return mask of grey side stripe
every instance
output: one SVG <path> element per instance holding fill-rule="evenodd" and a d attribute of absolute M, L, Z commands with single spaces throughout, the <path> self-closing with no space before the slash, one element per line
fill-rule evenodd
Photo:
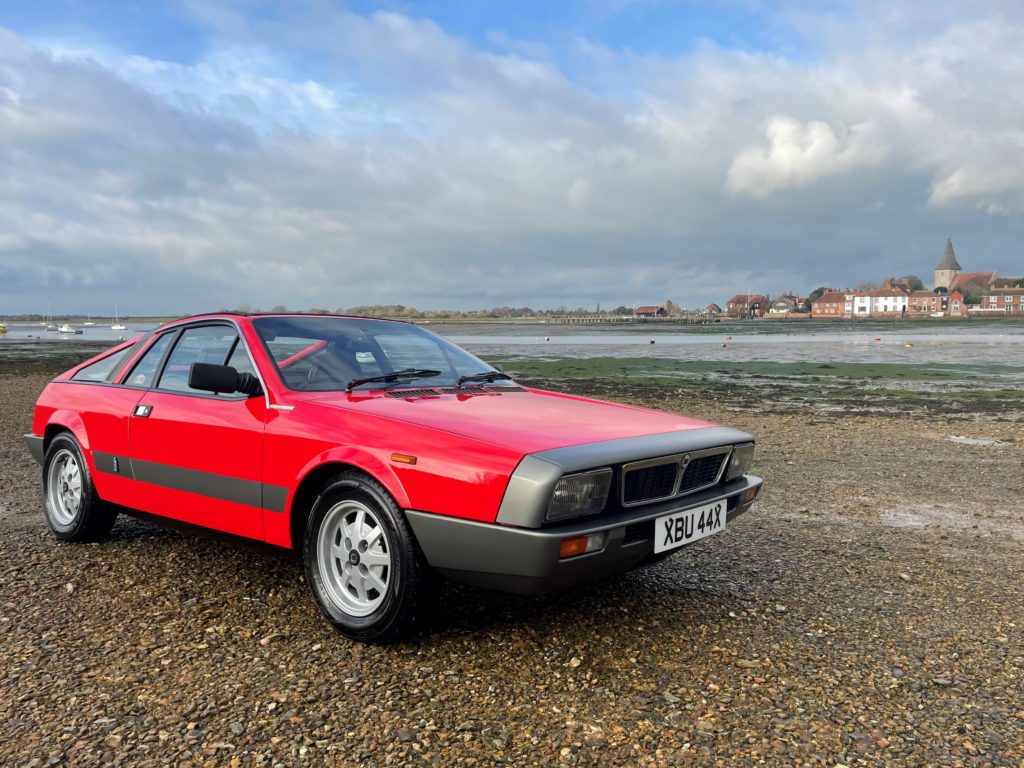
<path fill-rule="evenodd" d="M 249 506 L 258 507 L 275 512 L 284 512 L 288 491 L 286 487 L 267 485 L 254 481 L 154 462 L 138 460 L 97 451 L 92 452 L 97 471 L 125 476 L 142 482 Z"/>

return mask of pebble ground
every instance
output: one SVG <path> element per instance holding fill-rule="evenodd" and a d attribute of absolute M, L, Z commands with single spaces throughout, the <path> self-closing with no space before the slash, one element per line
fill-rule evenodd
<path fill-rule="evenodd" d="M 578 385 L 604 396 L 697 414 L 750 430 L 759 440 L 757 470 L 768 479 L 759 504 L 725 532 L 681 552 L 656 568 L 545 598 L 522 598 L 448 587 L 427 634 L 397 647 L 361 647 L 333 633 L 314 611 L 296 559 L 257 547 L 185 534 L 122 517 L 109 541 L 92 545 L 59 544 L 49 535 L 40 512 L 39 471 L 20 441 L 46 374 L 0 374 L 0 747 L 2 766 L 276 766 L 501 765 L 524 766 L 807 765 L 1024 766 L 1024 443 L 1020 421 L 909 416 L 887 417 L 773 410 L 769 401 L 738 407 L 680 398 L 669 391 Z"/>

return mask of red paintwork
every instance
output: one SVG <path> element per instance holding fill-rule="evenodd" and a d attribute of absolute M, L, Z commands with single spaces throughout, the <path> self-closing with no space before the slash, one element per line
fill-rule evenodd
<path fill-rule="evenodd" d="M 293 392 L 283 386 L 248 317 L 209 315 L 201 318 L 228 319 L 239 327 L 267 388 L 266 396 L 241 401 L 68 381 L 81 365 L 60 376 L 41 393 L 34 415 L 33 432 L 42 436 L 55 426 L 71 430 L 82 445 L 101 498 L 163 516 L 284 546 L 291 546 L 291 516 L 307 510 L 291 508 L 296 491 L 307 474 L 326 464 L 347 464 L 365 471 L 384 485 L 401 507 L 493 523 L 510 475 L 525 454 L 575 444 L 706 427 L 708 422 L 649 410 L 538 390 L 504 394 L 458 395 L 413 399 L 386 398 L 382 391 L 336 392 Z M 167 488 L 95 470 L 93 450 L 280 487 L 289 490 L 285 513 L 276 512 Z M 394 463 L 389 458 L 395 452 L 417 456 L 416 465 Z M 154 406 L 148 419 L 132 416 L 137 404 Z M 200 319 L 188 318 L 166 327 Z"/>

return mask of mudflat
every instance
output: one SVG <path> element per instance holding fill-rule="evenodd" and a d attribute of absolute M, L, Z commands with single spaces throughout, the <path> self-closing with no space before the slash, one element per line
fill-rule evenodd
<path fill-rule="evenodd" d="M 545 598 L 525 598 L 447 587 L 430 631 L 411 643 L 364 648 L 336 635 L 318 618 L 295 558 L 234 542 L 198 537 L 122 516 L 107 543 L 69 546 L 51 538 L 41 515 L 40 471 L 23 445 L 36 395 L 62 364 L 30 360 L 0 367 L 0 760 L 3 765 L 494 765 L 1024 765 L 1024 432 L 1019 411 L 978 407 L 939 388 L 915 395 L 927 408 L 825 407 L 821 399 L 775 398 L 771 388 L 682 387 L 663 381 L 638 384 L 626 377 L 527 379 L 528 383 L 696 415 L 748 430 L 759 439 L 755 471 L 766 478 L 765 491 L 748 516 L 654 568 Z"/>

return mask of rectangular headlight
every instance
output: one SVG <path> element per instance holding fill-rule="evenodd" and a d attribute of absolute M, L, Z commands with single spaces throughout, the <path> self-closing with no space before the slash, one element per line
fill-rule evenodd
<path fill-rule="evenodd" d="M 609 493 L 612 476 L 611 467 L 587 472 L 563 476 L 555 486 L 548 508 L 546 517 L 548 521 L 558 520 L 600 512 L 604 507 Z"/>
<path fill-rule="evenodd" d="M 729 464 L 726 475 L 727 481 L 736 479 L 748 473 L 752 466 L 755 447 L 753 443 L 749 443 L 735 446 Z"/>

